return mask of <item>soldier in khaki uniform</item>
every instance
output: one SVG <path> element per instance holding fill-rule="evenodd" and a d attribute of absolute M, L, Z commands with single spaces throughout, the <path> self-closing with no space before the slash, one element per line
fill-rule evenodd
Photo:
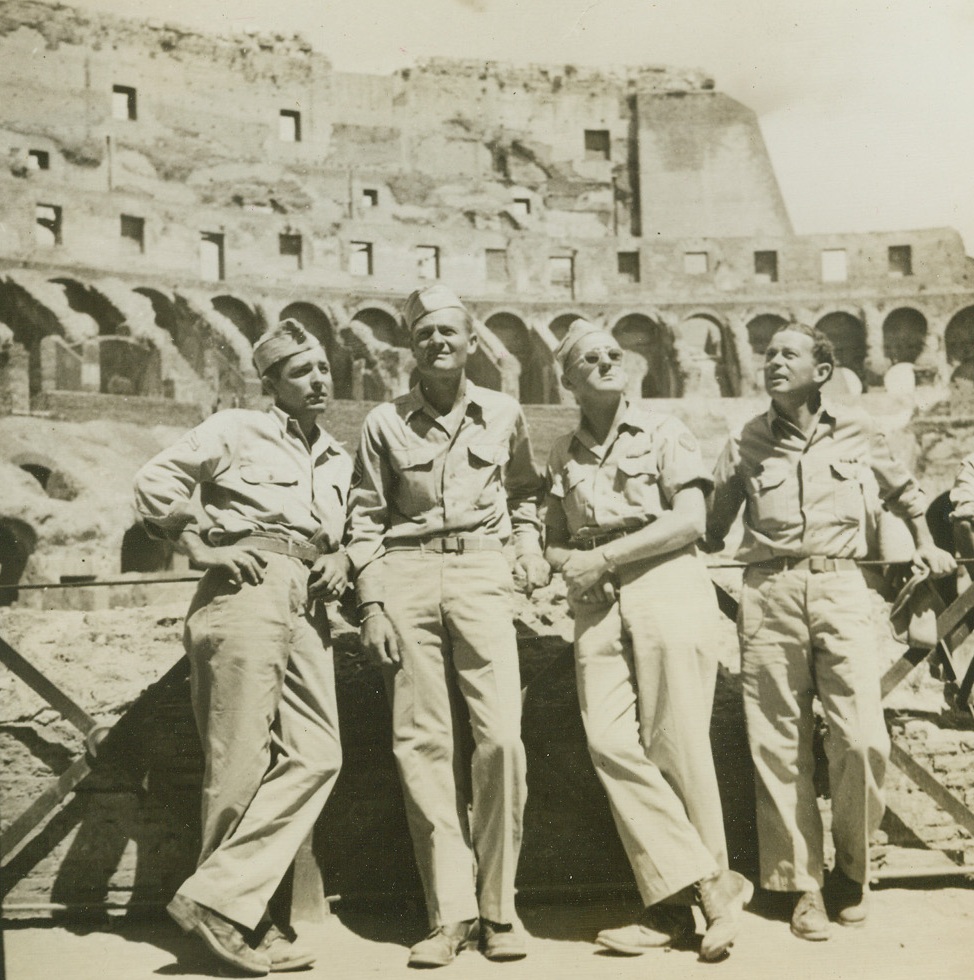
<path fill-rule="evenodd" d="M 575 321 L 556 352 L 563 371 L 563 385 L 574 394 L 582 412 L 579 428 L 555 442 L 549 459 L 548 562 L 564 575 L 575 616 L 575 645 L 578 693 L 591 758 L 604 787 L 646 909 L 639 923 L 600 932 L 597 942 L 614 951 L 630 955 L 688 940 L 696 931 L 690 903 L 695 895 L 708 922 L 700 953 L 705 960 L 721 959 L 736 938 L 742 908 L 754 890 L 748 881 L 727 869 L 727 851 L 709 733 L 718 659 L 716 624 L 718 614 L 712 584 L 693 544 L 703 533 L 709 477 L 692 434 L 676 419 L 626 402 L 622 352 L 612 336 L 582 319 Z"/>
<path fill-rule="evenodd" d="M 867 915 L 870 835 L 878 828 L 884 809 L 882 786 L 890 747 L 881 702 L 875 635 L 869 618 L 870 596 L 856 560 L 866 556 L 866 507 L 864 490 L 872 470 L 885 506 L 908 524 L 916 544 L 915 561 L 941 576 L 956 567 L 952 557 L 934 546 L 924 520 L 924 497 L 912 475 L 894 458 L 869 417 L 861 410 L 826 403 L 819 392 L 832 373 L 835 357 L 827 336 L 802 324 L 788 324 L 773 336 L 765 354 L 765 384 L 772 405 L 730 439 L 716 466 L 708 530 L 709 548 L 717 551 L 743 503 L 745 535 L 738 556 L 746 565 L 738 618 L 745 713 L 755 769 L 761 884 L 772 891 L 797 893 L 790 926 L 795 936 L 810 940 L 828 939 L 830 925 L 823 894 L 823 832 L 813 784 L 813 696 L 819 696 L 828 726 L 827 741 L 836 863 L 827 891 L 830 906 L 841 925 L 862 925 Z"/>
<path fill-rule="evenodd" d="M 438 285 L 412 293 L 403 309 L 420 381 L 407 395 L 374 409 L 365 419 L 350 498 L 348 551 L 355 571 L 364 648 L 386 666 L 392 693 L 394 751 L 403 785 L 407 814 L 433 932 L 410 950 L 411 966 L 445 966 L 479 934 L 485 955 L 494 960 L 520 959 L 526 952 L 514 905 L 514 882 L 521 840 L 526 791 L 524 750 L 520 736 L 520 679 L 513 621 L 511 568 L 503 548 L 513 538 L 516 571 L 529 591 L 548 582 L 551 573 L 542 556 L 537 508 L 544 483 L 532 460 L 523 413 L 514 398 L 473 385 L 466 379 L 466 362 L 478 343 L 470 315 L 452 291 Z M 463 756 L 458 724 L 471 726 L 474 748 L 470 768 Z"/>
<path fill-rule="evenodd" d="M 300 846 L 313 827 L 338 776 L 341 759 L 331 641 L 325 608 L 319 600 L 339 597 L 347 584 L 348 559 L 340 547 L 352 461 L 318 422 L 332 392 L 329 362 L 321 345 L 294 320 L 285 320 L 254 345 L 254 363 L 275 403 L 268 412 L 236 409 L 216 413 L 141 468 L 135 480 L 137 510 L 149 529 L 174 541 L 205 572 L 187 615 L 184 640 L 191 669 L 192 701 L 206 760 L 202 796 L 202 845 L 197 870 L 180 888 L 167 909 L 182 929 L 196 933 L 218 957 L 250 976 L 311 966 L 314 956 L 296 944 L 288 923 L 271 923 L 267 906 Z M 208 522 L 200 527 L 190 503 L 197 486 Z"/>

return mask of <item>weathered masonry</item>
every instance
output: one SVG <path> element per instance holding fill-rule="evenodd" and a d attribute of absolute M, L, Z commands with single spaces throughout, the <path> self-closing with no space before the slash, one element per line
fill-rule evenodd
<path fill-rule="evenodd" d="M 602 71 L 564 66 L 521 66 L 436 59 L 385 77 L 337 72 L 301 38 L 263 35 L 205 36 L 170 25 L 115 19 L 31 0 L 9 0 L 0 10 L 0 408 L 16 412 L 73 403 L 79 393 L 164 399 L 207 407 L 246 403 L 257 391 L 248 352 L 262 330 L 286 313 L 323 339 L 334 360 L 339 398 L 379 398 L 405 390 L 412 367 L 397 309 L 419 282 L 442 279 L 468 300 L 479 321 L 483 341 L 476 379 L 539 404 L 562 399 L 550 352 L 574 315 L 602 321 L 628 351 L 635 392 L 645 397 L 748 394 L 759 387 L 760 355 L 774 326 L 793 316 L 818 324 L 834 338 L 849 387 L 878 386 L 892 367 L 911 384 L 974 378 L 974 278 L 959 235 L 948 228 L 854 235 L 794 235 L 754 114 L 699 72 L 658 66 Z"/>

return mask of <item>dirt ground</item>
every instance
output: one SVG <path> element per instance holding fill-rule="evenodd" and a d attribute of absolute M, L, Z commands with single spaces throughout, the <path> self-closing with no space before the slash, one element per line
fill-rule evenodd
<path fill-rule="evenodd" d="M 618 957 L 599 951 L 592 941 L 599 928 L 625 923 L 634 911 L 626 902 L 594 903 L 576 907 L 531 907 L 522 912 L 530 936 L 527 960 L 495 965 L 473 951 L 464 952 L 443 976 L 471 978 L 585 978 L 615 980 L 652 976 L 655 980 L 675 980 L 698 975 L 719 976 L 726 980 L 870 980 L 875 977 L 884 980 L 959 980 L 971 977 L 971 937 L 974 933 L 974 883 L 955 879 L 916 887 L 883 885 L 873 893 L 870 921 L 862 930 L 835 928 L 830 942 L 810 943 L 792 938 L 786 922 L 748 911 L 738 941 L 729 958 L 717 965 L 700 963 L 694 950 L 657 951 L 641 957 Z M 170 976 L 190 978 L 228 975 L 194 937 L 187 938 L 166 922 L 119 925 L 109 931 L 75 932 L 60 928 L 12 927 L 3 935 L 7 980 L 133 980 Z M 302 934 L 318 955 L 316 967 L 296 975 L 351 980 L 416 976 L 406 966 L 406 945 L 422 936 L 424 925 L 416 915 L 404 918 L 338 913 L 323 925 L 302 927 Z"/>

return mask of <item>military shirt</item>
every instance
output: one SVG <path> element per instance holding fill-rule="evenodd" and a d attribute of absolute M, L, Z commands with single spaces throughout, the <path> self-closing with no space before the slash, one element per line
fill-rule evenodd
<path fill-rule="evenodd" d="M 452 412 L 441 418 L 427 402 L 418 385 L 404 396 L 375 408 L 366 416 L 356 459 L 349 508 L 347 551 L 357 575 L 356 582 L 360 603 L 378 599 L 374 561 L 383 554 L 385 545 L 399 540 L 472 533 L 505 543 L 513 537 L 518 554 L 541 553 L 538 509 L 544 480 L 534 463 L 523 413 L 516 400 L 505 394 L 476 386 L 468 381 L 462 398 Z"/>
<path fill-rule="evenodd" d="M 974 453 L 964 458 L 961 464 L 953 486 L 949 495 L 952 506 L 951 519 L 956 520 L 974 520 Z"/>
<path fill-rule="evenodd" d="M 211 525 L 203 528 L 203 539 L 214 545 L 257 531 L 275 534 L 314 544 L 323 552 L 331 552 L 341 543 L 352 467 L 351 457 L 321 428 L 309 445 L 295 421 L 275 405 L 266 412 L 238 409 L 217 412 L 143 466 L 135 478 L 136 508 L 150 530 L 174 540 L 187 528 L 197 529 L 197 513 L 192 504 L 193 493 L 199 485 L 201 505 Z"/>
<path fill-rule="evenodd" d="M 926 500 L 914 477 L 891 454 L 885 438 L 868 414 L 854 407 L 823 405 L 808 434 L 779 414 L 772 403 L 768 411 L 752 419 L 728 441 L 715 467 L 713 500 L 708 525 L 712 536 L 721 538 L 744 503 L 744 536 L 737 556 L 749 564 L 778 556 L 864 558 L 867 554 L 867 490 L 872 473 L 885 507 L 905 519 L 923 518 Z"/>
<path fill-rule="evenodd" d="M 555 442 L 550 453 L 548 469 L 549 495 L 561 503 L 571 537 L 579 541 L 609 531 L 645 526 L 670 508 L 678 491 L 692 484 L 700 485 L 705 493 L 711 488 L 710 475 L 704 464 L 695 438 L 678 419 L 628 403 L 616 427 L 601 447 L 584 425 Z"/>

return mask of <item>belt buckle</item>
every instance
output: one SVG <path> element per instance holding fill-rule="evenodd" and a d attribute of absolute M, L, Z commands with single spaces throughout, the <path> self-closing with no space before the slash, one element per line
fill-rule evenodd
<path fill-rule="evenodd" d="M 444 553 L 448 553 L 463 554 L 465 546 L 464 538 L 455 537 L 445 537 L 441 539 L 441 548 Z"/>
<path fill-rule="evenodd" d="M 812 556 L 809 560 L 809 570 L 813 573 L 820 573 L 828 571 L 829 559 L 821 556 Z"/>

